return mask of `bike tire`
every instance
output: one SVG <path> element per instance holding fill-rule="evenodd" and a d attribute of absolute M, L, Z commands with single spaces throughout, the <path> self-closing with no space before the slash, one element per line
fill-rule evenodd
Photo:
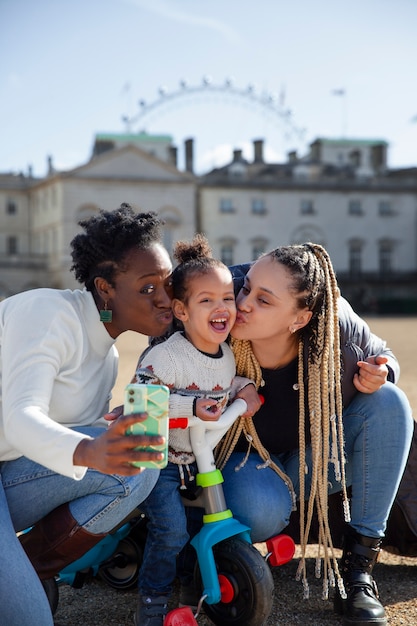
<path fill-rule="evenodd" d="M 143 557 L 142 547 L 131 537 L 127 536 L 119 542 L 114 554 L 111 558 L 110 563 L 106 563 L 100 566 L 98 573 L 99 578 L 115 589 L 120 590 L 129 590 L 137 587 L 137 583 L 139 572 Z"/>
<path fill-rule="evenodd" d="M 222 582 L 226 584 L 228 593 L 222 595 L 222 600 L 216 604 L 203 603 L 205 612 L 216 626 L 262 626 L 269 616 L 272 609 L 274 589 L 273 578 L 268 564 L 256 548 L 251 544 L 239 538 L 235 537 L 223 541 L 213 547 L 213 551 L 217 572 Z M 197 564 L 195 578 L 197 590 L 202 588 L 201 577 Z"/>

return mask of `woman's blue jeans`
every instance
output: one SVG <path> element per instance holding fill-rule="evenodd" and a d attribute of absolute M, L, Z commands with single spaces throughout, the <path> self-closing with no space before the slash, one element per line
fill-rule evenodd
<path fill-rule="evenodd" d="M 16 531 L 21 531 L 31 526 L 54 509 L 65 503 L 69 503 L 70 512 L 75 519 L 84 529 L 93 534 L 107 533 L 113 529 L 131 513 L 150 493 L 158 478 L 159 470 L 147 469 L 143 472 L 133 476 L 107 475 L 95 470 L 88 469 L 83 479 L 78 481 L 58 474 L 24 457 L 1 463 L 1 477 L 12 521 Z M 94 437 L 103 432 L 102 428 L 85 427 L 77 429 Z"/>
<path fill-rule="evenodd" d="M 1 623 L 10 626 L 32 626 L 36 624 L 40 626 L 53 626 L 53 619 L 49 604 L 43 588 L 16 535 L 10 517 L 7 503 L 2 486 L 0 481 L 0 609 Z"/>
<path fill-rule="evenodd" d="M 406 464 L 413 432 L 413 420 L 409 403 L 404 393 L 392 383 L 387 382 L 381 389 L 371 395 L 358 393 L 343 413 L 347 484 L 352 486 L 351 515 L 350 525 L 360 534 L 376 538 L 384 536 L 388 517 Z M 253 542 L 261 542 L 281 532 L 288 524 L 292 506 L 290 494 L 285 484 L 275 471 L 268 467 L 257 469 L 263 462 L 257 453 L 251 453 L 245 465 L 236 472 L 237 467 L 244 457 L 244 453 L 233 453 L 223 471 L 226 502 L 237 519 L 251 528 L 251 534 Z M 299 455 L 297 450 L 291 453 L 274 456 L 273 459 L 292 480 L 298 497 L 299 493 Z M 335 481 L 332 464 L 329 468 L 330 493 L 340 491 L 340 484 Z M 306 477 L 306 495 L 309 488 L 308 481 L 309 473 Z"/>

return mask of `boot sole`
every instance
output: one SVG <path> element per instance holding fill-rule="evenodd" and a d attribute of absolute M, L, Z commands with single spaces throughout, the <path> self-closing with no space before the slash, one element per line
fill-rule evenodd
<path fill-rule="evenodd" d="M 387 626 L 388 623 L 386 618 L 379 618 L 363 620 L 357 621 L 359 620 L 354 620 L 344 617 L 342 620 L 342 626 L 370 626 L 374 625 L 379 626 Z"/>

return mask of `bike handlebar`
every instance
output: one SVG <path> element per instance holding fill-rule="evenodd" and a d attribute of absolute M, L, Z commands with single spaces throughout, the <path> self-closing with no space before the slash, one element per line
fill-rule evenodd
<path fill-rule="evenodd" d="M 232 402 L 220 416 L 218 420 L 214 421 L 205 421 L 195 416 L 188 418 L 188 426 L 193 427 L 203 424 L 206 430 L 214 431 L 223 429 L 227 430 L 239 416 L 243 414 L 247 409 L 247 404 L 242 398 L 238 398 Z"/>
<path fill-rule="evenodd" d="M 217 444 L 236 419 L 247 410 L 247 404 L 243 399 L 238 398 L 227 408 L 217 421 L 204 421 L 196 417 L 189 418 L 190 434 L 190 438 L 193 450 L 200 472 L 212 470 L 214 464 L 212 451 Z"/>

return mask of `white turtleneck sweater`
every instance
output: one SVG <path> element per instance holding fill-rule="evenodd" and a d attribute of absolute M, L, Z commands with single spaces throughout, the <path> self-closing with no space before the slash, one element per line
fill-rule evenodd
<path fill-rule="evenodd" d="M 107 412 L 117 373 L 118 355 L 113 339 L 99 319 L 99 314 L 91 293 L 84 290 L 35 289 L 12 296 L 0 303 L 0 461 L 10 460 L 25 456 L 61 474 L 80 480 L 88 468 L 73 465 L 73 454 L 80 441 L 87 436 L 69 429 L 76 426 L 107 425 L 102 415 Z"/>

